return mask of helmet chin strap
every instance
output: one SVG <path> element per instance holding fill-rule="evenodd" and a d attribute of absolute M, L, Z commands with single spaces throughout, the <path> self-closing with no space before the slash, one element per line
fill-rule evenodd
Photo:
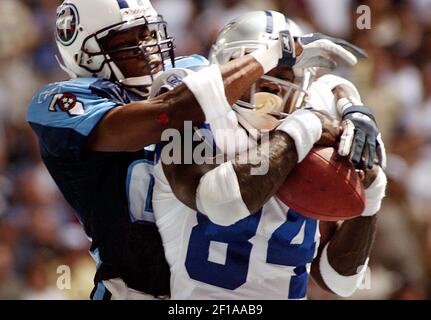
<path fill-rule="evenodd" d="M 110 62 L 109 65 L 114 75 L 118 82 L 126 87 L 129 87 L 135 92 L 143 97 L 148 97 L 150 91 L 149 88 L 152 85 L 154 77 L 155 78 L 163 72 L 161 71 L 156 74 L 152 75 L 148 75 L 137 77 L 132 77 L 126 78 L 121 71 L 114 62 Z M 140 90 L 141 86 L 142 87 L 148 88 L 147 92 Z"/>
<path fill-rule="evenodd" d="M 126 78 L 122 80 L 119 80 L 120 83 L 126 86 L 133 87 L 140 87 L 144 86 L 147 87 L 151 86 L 152 82 L 153 82 L 153 78 L 157 77 L 160 74 L 156 74 L 152 77 L 153 76 L 147 75 L 146 76 L 134 77 Z"/>

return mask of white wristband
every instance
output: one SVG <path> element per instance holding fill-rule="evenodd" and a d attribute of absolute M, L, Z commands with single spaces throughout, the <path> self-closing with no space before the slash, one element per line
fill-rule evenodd
<path fill-rule="evenodd" d="M 377 214 L 381 207 L 382 200 L 385 196 L 385 194 L 387 183 L 387 179 L 385 174 L 379 166 L 379 171 L 376 178 L 369 188 L 365 190 L 366 202 L 365 209 L 361 216 L 368 217 L 373 216 Z"/>
<path fill-rule="evenodd" d="M 343 97 L 337 101 L 337 109 L 340 115 L 343 115 L 346 110 L 354 105 L 361 106 L 363 105 L 362 101 L 359 99 L 355 97 Z"/>
<path fill-rule="evenodd" d="M 266 74 L 277 66 L 282 56 L 281 46 L 278 40 L 272 40 L 268 42 L 268 48 L 261 48 L 254 51 L 251 54 L 264 69 L 264 74 Z"/>
<path fill-rule="evenodd" d="M 285 120 L 281 124 L 277 129 L 286 132 L 295 142 L 296 149 L 298 154 L 298 163 L 302 162 L 308 154 L 316 142 L 321 138 L 322 132 L 322 125 L 320 119 L 312 112 L 308 110 L 298 110 L 293 113 Z"/>
<path fill-rule="evenodd" d="M 206 122 L 209 122 L 218 118 L 223 117 L 232 109 L 228 102 L 225 93 L 224 85 L 220 70 L 217 65 L 212 65 L 188 76 L 183 79 L 184 83 L 194 95 L 201 107 L 206 117 Z"/>
<path fill-rule="evenodd" d="M 352 295 L 360 286 L 363 280 L 368 266 L 369 258 L 367 258 L 364 264 L 360 269 L 356 275 L 349 276 L 345 276 L 341 275 L 330 265 L 327 254 L 329 244 L 324 247 L 321 257 L 319 265 L 321 276 L 328 288 L 332 290 L 336 294 L 342 297 L 348 297 Z"/>
<path fill-rule="evenodd" d="M 196 195 L 196 204 L 199 211 L 204 214 L 214 223 L 223 226 L 229 226 L 247 217 L 250 213 L 242 198 L 240 188 L 235 171 L 231 162 L 229 161 L 210 171 L 203 176 L 200 180 Z"/>

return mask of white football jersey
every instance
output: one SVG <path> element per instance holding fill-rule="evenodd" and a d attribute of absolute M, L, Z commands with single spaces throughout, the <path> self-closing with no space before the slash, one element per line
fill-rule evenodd
<path fill-rule="evenodd" d="M 204 215 L 189 208 L 176 198 L 164 174 L 160 161 L 154 169 L 155 184 L 153 198 L 153 206 L 157 225 L 161 234 L 166 256 L 171 272 L 171 294 L 173 299 L 286 299 L 305 299 L 311 263 L 316 256 L 320 237 L 318 226 L 318 221 L 304 217 L 289 208 L 276 197 L 271 198 L 260 211 L 228 227 L 219 226 L 213 223 Z M 334 96 L 326 83 L 316 82 L 311 86 L 309 103 L 317 109 L 325 110 L 337 118 L 337 113 Z M 239 126 L 234 117 L 209 125 L 213 131 L 219 126 L 227 126 L 235 130 L 237 135 L 244 142 L 245 130 Z"/>
<path fill-rule="evenodd" d="M 153 206 L 158 227 L 161 234 L 166 255 L 171 271 L 171 294 L 173 299 L 305 299 L 311 263 L 317 251 L 319 238 L 318 222 L 304 217 L 291 210 L 275 197 L 271 198 L 259 212 L 244 219 L 229 227 L 218 226 L 210 221 L 206 216 L 187 207 L 175 197 L 163 172 L 161 162 L 154 169 L 155 185 L 153 197 Z"/>

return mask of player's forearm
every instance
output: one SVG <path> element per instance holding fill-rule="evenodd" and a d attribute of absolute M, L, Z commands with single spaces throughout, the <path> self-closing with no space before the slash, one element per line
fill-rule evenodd
<path fill-rule="evenodd" d="M 238 59 L 233 60 L 224 65 L 220 66 L 220 71 L 223 82 L 225 95 L 229 105 L 232 105 L 251 88 L 251 87 L 263 74 L 263 67 L 251 56 L 246 55 Z M 193 121 L 194 124 L 199 124 L 205 121 L 205 114 L 202 107 L 191 90 L 189 90 L 187 86 L 183 84 L 171 91 L 159 97 L 161 100 L 153 99 L 153 103 L 160 103 L 160 108 L 161 112 L 165 111 L 169 115 L 170 127 L 175 128 L 182 129 L 184 121 Z M 221 107 L 213 104 L 211 108 L 218 108 Z"/>
<path fill-rule="evenodd" d="M 269 142 L 254 149 L 247 152 L 250 157 L 246 163 L 241 157 L 245 154 L 240 155 L 230 162 L 233 168 L 232 175 L 223 175 L 219 172 L 215 173 L 215 169 L 219 168 L 217 164 L 187 165 L 168 165 L 164 166 L 164 171 L 174 193 L 182 202 L 192 209 L 199 210 L 196 196 L 199 185 L 212 190 L 208 192 L 200 192 L 209 195 L 215 195 L 221 192 L 220 187 L 226 184 L 230 186 L 238 183 L 241 194 L 241 199 L 247 207 L 248 211 L 253 213 L 259 210 L 263 205 L 276 191 L 284 181 L 291 170 L 297 162 L 297 155 L 293 140 L 284 132 L 274 132 Z M 203 177 L 212 172 L 218 180 L 213 186 L 209 186 L 211 179 L 206 180 L 202 182 Z M 253 170 L 257 170 L 268 165 L 268 169 L 266 175 L 252 175 Z M 209 204 L 204 201 L 203 206 Z M 203 210 L 202 213 L 208 213 Z M 216 190 L 212 189 L 214 186 Z"/>
<path fill-rule="evenodd" d="M 89 150 L 114 152 L 121 151 L 134 151 L 139 150 L 149 145 L 159 143 L 163 130 L 170 128 L 182 131 L 185 121 L 190 121 L 195 125 L 205 122 L 207 113 L 203 109 L 209 110 L 223 107 L 217 105 L 217 101 L 211 101 L 211 105 L 202 106 L 198 101 L 193 93 L 184 83 L 171 91 L 150 100 L 132 103 L 123 107 L 115 108 L 108 113 L 91 135 L 88 144 Z M 262 66 L 250 56 L 244 56 L 221 67 L 221 75 L 223 83 L 219 84 L 224 87 L 227 101 L 230 105 L 239 99 L 263 73 Z M 201 92 L 204 96 L 206 92 Z"/>
<path fill-rule="evenodd" d="M 298 155 L 296 150 L 294 141 L 286 133 L 279 131 L 272 133 L 269 141 L 265 142 L 258 146 L 256 150 L 248 151 L 246 155 L 250 158 L 246 164 L 242 160 L 244 155 L 237 156 L 233 163 L 234 168 L 238 181 L 242 198 L 250 212 L 257 212 L 263 205 L 267 201 L 275 194 L 287 177 L 298 161 Z M 262 169 L 267 172 L 262 175 L 253 174 L 253 170 L 257 172 Z"/>
<path fill-rule="evenodd" d="M 376 216 L 370 217 L 361 217 L 344 222 L 342 226 L 330 235 L 331 241 L 326 240 L 321 245 L 318 254 L 311 267 L 311 275 L 318 285 L 325 290 L 342 296 L 347 297 L 354 293 L 357 289 L 358 281 L 362 279 L 363 272 L 366 272 L 361 268 L 366 264 L 372 248 L 376 232 Z M 326 257 L 323 256 L 326 252 Z"/>
<path fill-rule="evenodd" d="M 212 220 L 221 225 L 230 225 L 258 211 L 269 198 L 273 196 L 296 164 L 304 159 L 313 146 L 323 135 L 322 121 L 326 122 L 313 112 L 306 110 L 301 110 L 294 113 L 280 124 L 275 132 L 271 133 L 269 141 L 264 141 L 255 149 L 249 150 L 237 156 L 234 161 L 227 162 L 205 174 L 200 180 L 196 198 L 196 205 L 200 212 L 207 214 Z"/>
<path fill-rule="evenodd" d="M 191 90 L 184 84 L 150 101 L 159 112 L 158 117 L 169 121 L 163 125 L 166 127 L 182 130 L 184 125 L 184 121 L 192 121 L 194 125 L 200 124 L 206 121 L 205 114 L 202 107 Z M 250 56 L 244 56 L 244 57 L 234 60 L 220 67 L 220 72 L 222 77 L 225 94 L 228 101 L 229 105 L 233 105 L 263 74 L 263 70 L 260 64 Z M 216 104 L 212 104 L 211 108 L 215 109 L 221 107 Z"/>
<path fill-rule="evenodd" d="M 386 176 L 380 167 L 375 166 L 370 170 L 366 170 L 364 178 L 362 181 L 365 189 L 366 205 L 361 217 L 344 222 L 341 227 L 335 230 L 321 229 L 322 239 L 319 251 L 318 256 L 313 263 L 311 271 L 314 279 L 319 283 L 322 288 L 329 290 L 343 297 L 347 297 L 353 294 L 357 289 L 365 274 L 369 256 L 376 232 L 376 214 L 379 212 L 385 193 L 387 182 Z"/>
<path fill-rule="evenodd" d="M 360 266 L 363 266 L 370 254 L 376 232 L 376 226 L 377 216 L 373 216 L 371 217 L 361 217 L 344 222 L 340 228 L 336 232 L 329 244 L 327 250 L 328 260 L 331 265 L 340 275 L 347 276 L 356 275 Z"/>
<path fill-rule="evenodd" d="M 343 222 L 341 226 L 334 234 L 327 248 L 327 254 L 328 262 L 337 273 L 343 276 L 350 276 L 358 274 L 358 268 L 364 264 L 370 253 L 376 232 L 377 213 L 380 209 L 381 204 L 384 196 L 387 182 L 386 177 L 382 169 L 375 165 L 372 170 L 366 170 L 362 184 L 364 185 L 366 198 L 366 205 L 361 217 Z"/>
<path fill-rule="evenodd" d="M 193 177 L 199 177 L 194 183 L 196 189 L 184 189 L 172 182 L 173 176 L 165 171 L 171 186 L 179 199 L 187 205 L 190 201 L 184 195 L 186 190 L 189 195 L 195 195 L 195 203 L 191 206 L 206 215 L 213 223 L 223 226 L 230 226 L 254 213 L 258 212 L 269 198 L 276 192 L 298 160 L 295 144 L 288 134 L 282 131 L 273 133 L 269 141 L 249 151 L 239 155 L 235 159 L 212 168 L 206 167 L 209 171 L 201 171 L 189 176 L 188 181 L 193 180 Z M 175 176 L 179 177 L 178 171 Z M 247 156 L 252 157 L 247 160 Z"/>
<path fill-rule="evenodd" d="M 195 125 L 205 122 L 205 117 L 198 103 L 191 92 L 184 86 L 180 86 L 171 91 L 151 100 L 132 103 L 122 107 L 118 107 L 110 111 L 101 121 L 90 137 L 88 144 L 89 149 L 95 151 L 118 152 L 122 151 L 127 152 L 140 150 L 149 145 L 160 143 L 162 132 L 166 129 L 172 128 L 180 131 L 184 130 L 184 121 L 190 121 Z"/>
<path fill-rule="evenodd" d="M 256 212 L 267 201 L 274 195 L 283 183 L 295 165 L 299 162 L 303 161 L 315 143 L 333 145 L 337 139 L 339 130 L 337 124 L 332 121 L 332 119 L 323 113 L 313 112 L 306 110 L 300 110 L 295 112 L 280 124 L 276 131 L 271 134 L 270 138 L 267 142 L 263 142 L 259 145 L 257 153 L 248 151 L 249 161 L 244 164 L 244 157 L 238 156 L 234 165 L 240 188 L 242 198 L 250 212 Z"/>
<path fill-rule="evenodd" d="M 226 64 L 221 66 L 220 68 L 225 88 L 226 97 L 230 105 L 233 105 L 262 75 L 263 77 L 263 68 L 251 55 L 247 55 L 241 58 L 233 60 Z"/>

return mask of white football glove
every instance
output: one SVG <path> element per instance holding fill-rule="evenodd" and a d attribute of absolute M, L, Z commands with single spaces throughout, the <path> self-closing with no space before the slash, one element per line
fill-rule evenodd
<path fill-rule="evenodd" d="M 363 50 L 342 39 L 335 38 L 318 33 L 309 34 L 298 38 L 297 39 L 303 50 L 299 56 L 296 56 L 295 51 L 291 49 L 294 45 L 289 31 L 283 31 L 279 33 L 283 52 L 280 60 L 279 65 L 287 65 L 291 67 L 297 75 L 302 75 L 304 69 L 311 68 L 324 68 L 332 70 L 338 66 L 337 61 L 341 61 L 350 66 L 354 65 L 358 62 L 358 58 L 366 58 L 367 56 Z"/>
<path fill-rule="evenodd" d="M 296 39 L 291 34 L 287 29 L 279 33 L 278 39 L 269 39 L 267 48 L 255 51 L 251 53 L 262 66 L 265 73 L 278 66 L 287 66 L 292 68 L 297 76 L 301 76 L 304 69 L 311 68 L 324 68 L 332 70 L 338 66 L 337 61 L 342 61 L 348 65 L 353 66 L 358 62 L 358 58 L 362 58 L 366 57 L 365 51 L 341 39 L 331 37 L 317 33 L 306 35 Z M 300 44 L 303 50 L 299 56 L 296 55 L 296 41 Z"/>

